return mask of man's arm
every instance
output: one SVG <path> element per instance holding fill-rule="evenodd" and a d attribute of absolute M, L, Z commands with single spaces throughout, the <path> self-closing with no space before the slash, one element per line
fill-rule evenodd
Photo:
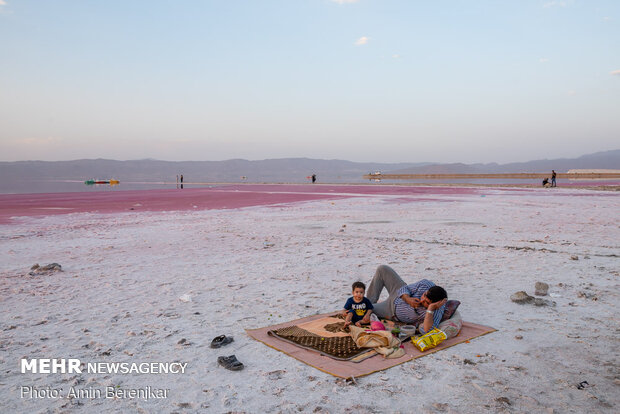
<path fill-rule="evenodd" d="M 412 296 L 419 286 L 420 282 L 417 282 L 412 284 L 403 286 L 400 291 L 400 298 L 406 303 L 413 308 L 416 308 L 420 306 L 420 300 L 412 297 Z"/>
<path fill-rule="evenodd" d="M 446 298 L 441 301 L 430 304 L 427 309 L 425 315 L 423 323 L 424 334 L 428 332 L 433 329 L 434 323 L 434 315 L 435 311 L 442 307 L 447 302 Z"/>
<path fill-rule="evenodd" d="M 417 308 L 420 307 L 420 300 L 412 297 L 408 294 L 403 294 L 399 297 L 406 303 L 413 308 Z"/>

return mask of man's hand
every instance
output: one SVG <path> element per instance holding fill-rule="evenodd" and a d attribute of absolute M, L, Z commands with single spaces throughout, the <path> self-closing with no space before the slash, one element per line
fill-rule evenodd
<path fill-rule="evenodd" d="M 431 311 L 434 311 L 438 309 L 442 306 L 447 302 L 447 298 L 444 298 L 444 299 L 438 302 L 431 303 L 428 307 L 427 309 Z"/>
<path fill-rule="evenodd" d="M 404 295 L 401 295 L 401 299 L 405 301 L 408 305 L 414 308 L 420 307 L 422 305 L 421 304 L 420 300 L 416 298 L 412 298 L 412 297 L 406 294 L 402 294 Z"/>

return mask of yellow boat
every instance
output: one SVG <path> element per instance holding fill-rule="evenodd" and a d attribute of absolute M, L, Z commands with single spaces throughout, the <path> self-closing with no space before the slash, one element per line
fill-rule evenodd
<path fill-rule="evenodd" d="M 117 185 L 121 182 L 118 180 L 113 179 L 107 180 L 92 179 L 84 181 L 86 182 L 84 183 L 88 185 L 101 184 Z"/>

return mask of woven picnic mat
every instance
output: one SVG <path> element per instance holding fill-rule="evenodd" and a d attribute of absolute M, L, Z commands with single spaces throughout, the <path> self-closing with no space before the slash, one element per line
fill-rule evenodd
<path fill-rule="evenodd" d="M 494 328 L 463 321 L 463 327 L 458 335 L 443 342 L 437 347 L 423 353 L 415 348 L 409 340 L 404 343 L 405 353 L 403 357 L 392 359 L 387 359 L 380 355 L 374 356 L 357 363 L 352 360 L 338 360 L 314 350 L 308 349 L 299 345 L 276 336 L 269 335 L 268 332 L 295 325 L 299 326 L 307 322 L 314 321 L 334 315 L 334 311 L 327 314 L 315 315 L 263 328 L 246 330 L 249 336 L 263 343 L 300 361 L 327 373 L 341 378 L 360 377 L 395 366 L 462 343 L 468 342 L 460 346 L 472 346 L 468 344 L 471 339 L 496 331 Z M 329 318 L 325 325 L 332 323 L 333 319 Z M 368 355 L 376 355 L 375 351 L 371 350 Z M 359 355 L 364 359 L 365 354 Z"/>
<path fill-rule="evenodd" d="M 358 347 L 349 335 L 343 336 L 322 336 L 301 328 L 296 325 L 290 326 L 268 331 L 268 334 L 294 343 L 303 347 L 318 351 L 324 354 L 340 360 L 349 360 L 368 350 L 368 349 Z"/>

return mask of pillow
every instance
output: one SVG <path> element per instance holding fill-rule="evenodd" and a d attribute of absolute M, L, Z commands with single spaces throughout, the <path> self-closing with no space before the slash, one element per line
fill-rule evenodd
<path fill-rule="evenodd" d="M 460 305 L 460 301 L 456 300 L 448 300 L 445 305 L 445 308 L 444 313 L 442 317 L 442 322 L 446 320 L 450 319 L 459 306 Z"/>
<path fill-rule="evenodd" d="M 462 327 L 462 319 L 460 313 L 456 310 L 453 315 L 450 319 L 444 321 L 439 324 L 438 328 L 445 333 L 448 339 L 449 339 L 458 335 Z"/>

